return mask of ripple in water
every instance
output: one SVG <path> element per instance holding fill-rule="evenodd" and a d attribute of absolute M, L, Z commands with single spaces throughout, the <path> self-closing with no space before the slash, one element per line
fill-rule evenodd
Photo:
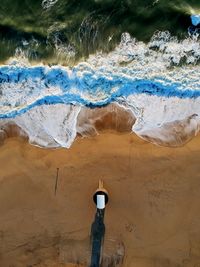
<path fill-rule="evenodd" d="M 88 60 L 73 67 L 55 66 L 50 67 L 45 65 L 32 66 L 23 61 L 10 60 L 9 64 L 0 66 L 0 109 L 1 127 L 8 123 L 14 123 L 24 130 L 27 134 L 31 143 L 46 147 L 70 147 L 77 134 L 87 133 L 89 129 L 96 128 L 94 124 L 95 116 L 101 116 L 102 110 L 98 111 L 94 108 L 103 107 L 112 103 L 119 107 L 118 112 L 122 114 L 121 110 L 132 114 L 130 118 L 132 131 L 143 138 L 159 145 L 178 146 L 188 141 L 199 132 L 200 95 L 199 77 L 200 69 L 199 65 L 200 57 L 200 43 L 196 37 L 192 37 L 179 41 L 167 32 L 157 32 L 148 44 L 136 40 L 127 33 L 123 34 L 119 45 L 110 54 L 100 53 L 90 56 Z"/>

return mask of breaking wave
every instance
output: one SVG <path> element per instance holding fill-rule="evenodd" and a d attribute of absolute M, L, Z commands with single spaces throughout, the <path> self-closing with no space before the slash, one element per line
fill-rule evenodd
<path fill-rule="evenodd" d="M 106 124 L 108 129 L 113 123 L 113 118 L 117 118 L 117 122 L 124 126 L 120 127 L 112 126 L 117 130 L 122 129 L 131 130 L 143 138 L 159 145 L 178 146 L 188 141 L 199 132 L 200 96 L 200 85 L 199 81 L 200 65 L 200 44 L 197 37 L 191 37 L 179 42 L 167 32 L 159 32 L 154 35 L 149 43 L 138 42 L 127 33 L 123 34 L 119 45 L 109 54 L 99 53 L 90 56 L 88 60 L 73 67 L 38 65 L 34 66 L 11 59 L 9 64 L 0 66 L 0 123 L 1 131 L 5 131 L 7 124 L 14 124 L 21 128 L 28 136 L 31 143 L 46 147 L 70 147 L 77 134 L 90 135 L 99 132 L 98 125 Z"/>

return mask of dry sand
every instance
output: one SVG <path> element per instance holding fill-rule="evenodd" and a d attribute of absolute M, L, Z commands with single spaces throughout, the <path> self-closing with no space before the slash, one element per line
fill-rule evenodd
<path fill-rule="evenodd" d="M 46 150 L 35 147 L 18 138 L 8 138 L 0 148 L 0 267 L 56 267 L 77 266 L 79 265 L 67 265 L 68 263 L 83 264 L 79 266 L 88 266 L 90 259 L 90 228 L 94 218 L 95 207 L 92 201 L 92 196 L 98 184 L 100 178 L 104 180 L 105 186 L 110 194 L 110 200 L 106 209 L 105 219 L 106 231 L 103 254 L 105 264 L 120 261 L 123 257 L 123 267 L 173 267 L 177 266 L 190 267 L 200 267 L 200 153 L 200 135 L 194 139 L 185 146 L 180 148 L 173 148 L 159 147 L 146 142 L 131 134 L 119 134 L 108 132 L 95 137 L 86 139 L 79 138 L 70 149 Z M 59 167 L 59 174 L 57 194 L 54 194 L 56 171 Z"/>

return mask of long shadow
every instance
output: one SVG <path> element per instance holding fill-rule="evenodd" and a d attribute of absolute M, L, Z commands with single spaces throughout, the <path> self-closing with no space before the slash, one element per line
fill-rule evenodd
<path fill-rule="evenodd" d="M 104 215 L 105 209 L 102 210 L 98 209 L 97 210 L 95 215 L 95 219 L 92 225 L 91 230 L 92 251 L 91 258 L 91 262 L 90 267 L 99 267 L 100 265 L 100 261 L 102 245 L 104 237 L 105 231 L 104 219 Z"/>

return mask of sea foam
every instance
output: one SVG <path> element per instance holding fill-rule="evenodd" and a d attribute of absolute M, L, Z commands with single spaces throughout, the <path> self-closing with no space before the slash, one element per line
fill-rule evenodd
<path fill-rule="evenodd" d="M 131 121 L 132 131 L 143 138 L 157 144 L 172 146 L 182 145 L 198 133 L 199 129 L 200 99 L 199 67 L 200 55 L 200 44 L 197 38 L 189 38 L 179 41 L 167 32 L 159 32 L 154 35 L 149 43 L 138 42 L 127 33 L 123 34 L 119 45 L 109 54 L 99 53 L 90 56 L 88 60 L 73 67 L 37 65 L 32 66 L 18 62 L 0 66 L 0 123 L 2 130 L 8 122 L 16 124 L 27 133 L 30 142 L 45 147 L 70 147 L 77 134 L 85 134 L 89 129 L 93 129 L 97 132 L 94 122 L 107 111 L 102 112 L 103 107 L 112 103 L 119 107 L 116 112 L 122 113 L 122 109 L 129 114 L 127 120 Z"/>

